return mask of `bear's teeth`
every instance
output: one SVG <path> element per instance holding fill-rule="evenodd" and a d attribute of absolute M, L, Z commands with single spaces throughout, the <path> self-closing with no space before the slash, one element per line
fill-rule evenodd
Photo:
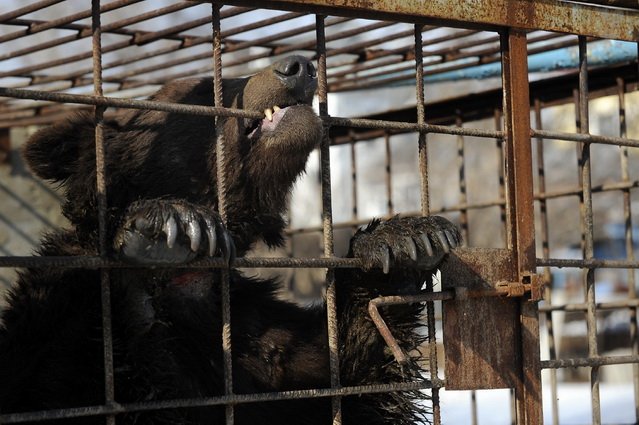
<path fill-rule="evenodd" d="M 264 113 L 266 117 L 269 121 L 272 121 L 273 119 L 273 110 L 269 108 L 268 108 L 264 110 Z"/>
<path fill-rule="evenodd" d="M 272 106 L 274 107 L 272 108 L 275 113 L 281 110 L 281 108 L 280 107 L 275 105 L 276 106 Z"/>

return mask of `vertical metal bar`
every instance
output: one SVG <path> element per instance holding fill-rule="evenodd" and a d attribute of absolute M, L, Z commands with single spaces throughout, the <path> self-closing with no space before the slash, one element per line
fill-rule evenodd
<path fill-rule="evenodd" d="M 324 242 L 324 256 L 329 257 L 334 257 L 333 231 L 330 166 L 330 148 L 329 127 L 326 120 L 324 120 L 324 131 L 320 149 L 322 193 L 323 228 Z M 333 269 L 328 269 L 327 274 L 327 282 L 326 297 L 331 383 L 331 388 L 340 388 L 340 371 L 339 356 L 338 325 L 336 311 L 336 287 Z M 320 117 L 324 118 L 328 117 L 327 92 L 327 82 L 325 20 L 325 16 L 316 14 L 316 30 L 318 65 L 318 92 Z M 341 397 L 335 396 L 332 401 L 333 425 L 342 425 Z"/>
<path fill-rule="evenodd" d="M 497 151 L 498 161 L 499 166 L 498 169 L 498 187 L 499 199 L 505 199 L 506 194 L 505 187 L 505 164 L 504 141 L 501 137 L 494 140 Z M 508 217 L 506 213 L 506 205 L 502 204 L 500 207 L 500 219 L 504 233 L 504 243 L 506 244 L 508 228 Z M 502 118 L 503 114 L 500 109 L 494 109 L 494 122 L 495 130 L 502 131 Z"/>
<path fill-rule="evenodd" d="M 392 188 L 392 152 L 390 144 L 390 132 L 386 131 L 384 133 L 385 153 L 385 157 L 386 161 L 385 166 L 386 179 L 387 201 L 388 215 L 394 215 L 393 191 Z"/>
<path fill-rule="evenodd" d="M 585 259 L 594 259 L 594 246 L 591 175 L 590 143 L 583 143 L 578 146 L 580 150 L 581 174 L 580 179 L 582 187 L 583 203 L 581 209 L 581 220 L 584 232 L 584 247 L 583 254 Z M 589 134 L 588 99 L 587 43 L 586 37 L 579 35 L 579 103 L 578 107 L 579 117 L 579 132 L 583 134 Z M 586 316 L 588 335 L 589 357 L 598 357 L 596 314 L 595 283 L 595 269 L 587 269 L 585 273 L 585 284 L 587 311 Z M 594 425 L 601 424 L 599 384 L 599 366 L 592 366 L 591 373 L 592 419 Z"/>
<path fill-rule="evenodd" d="M 438 376 L 436 333 L 436 327 L 434 303 L 431 301 L 426 302 L 427 320 L 427 324 L 429 340 L 429 369 L 432 387 L 433 421 L 435 425 L 441 425 L 441 412 L 440 405 L 439 390 L 442 384 Z M 423 62 L 423 52 L 422 33 L 424 26 L 416 23 L 414 28 L 415 54 L 416 101 L 418 124 L 422 125 L 426 123 L 425 116 L 424 83 Z M 421 198 L 421 211 L 423 216 L 428 216 L 430 213 L 430 203 L 428 179 L 428 158 L 426 132 L 420 129 L 418 141 L 419 164 L 420 174 Z M 426 289 L 432 291 L 433 289 L 431 281 Z"/>
<path fill-rule="evenodd" d="M 506 134 L 506 170 L 507 216 L 508 222 L 507 247 L 512 250 L 518 269 L 519 279 L 523 280 L 523 274 L 534 273 L 536 268 L 532 166 L 532 155 L 530 139 L 530 114 L 526 35 L 524 32 L 510 30 L 501 34 L 502 70 L 502 82 L 504 89 L 504 110 Z M 515 388 L 517 403 L 517 424 L 541 424 L 543 420 L 541 397 L 541 378 L 538 315 L 537 303 L 524 300 L 520 303 L 522 372 Z"/>
<path fill-rule="evenodd" d="M 626 259 L 631 261 L 635 260 L 633 241 L 633 231 L 631 201 L 631 193 L 630 189 L 623 189 L 624 218 L 625 228 L 625 239 Z M 619 77 L 617 81 L 619 108 L 619 133 L 620 137 L 627 137 L 627 132 L 625 108 L 625 81 Z M 639 341 L 637 329 L 637 307 L 630 307 L 629 314 L 630 342 L 633 356 L 639 353 Z M 635 422 L 639 423 L 639 364 L 632 364 L 633 376 L 635 408 Z M 630 180 L 628 159 L 629 151 L 627 147 L 620 147 L 620 154 L 621 176 L 623 182 L 629 182 Z M 627 270 L 628 296 L 629 301 L 637 298 L 635 272 L 632 268 Z"/>
<path fill-rule="evenodd" d="M 477 398 L 477 391 L 475 390 L 471 390 L 471 424 L 473 425 L 477 425 L 478 423 L 478 416 L 477 401 L 476 396 Z"/>
<path fill-rule="evenodd" d="M 546 259 L 549 258 L 549 233 L 547 207 L 546 197 L 542 197 L 539 202 L 540 210 L 540 233 L 542 240 L 542 258 Z M 537 182 L 538 190 L 541 194 L 546 192 L 544 155 L 544 143 L 543 139 L 538 137 L 536 140 L 537 166 Z M 558 408 L 557 383 L 557 372 L 554 368 L 549 370 L 550 375 L 551 395 L 552 415 L 553 425 L 558 425 L 559 421 Z M 547 311 L 545 314 L 549 351 L 549 357 L 552 361 L 557 358 L 552 313 L 552 311 Z M 548 304 L 552 304 L 552 277 L 549 266 L 544 269 L 544 299 Z M 534 104 L 534 108 L 535 124 L 537 129 L 542 130 L 543 126 L 541 110 L 541 103 L 539 99 L 535 99 Z"/>
<path fill-rule="evenodd" d="M 423 61 L 422 38 L 422 33 L 423 25 L 415 24 L 415 65 L 416 93 L 417 123 L 421 125 L 425 124 L 424 84 Z M 428 169 L 427 132 L 420 129 L 418 142 L 418 146 L 421 192 L 421 213 L 426 216 L 430 214 L 430 201 L 429 192 Z"/>
<path fill-rule="evenodd" d="M 230 293 L 230 274 L 228 269 L 221 269 L 221 291 L 222 313 L 222 340 L 224 371 L 224 387 L 226 395 L 233 395 L 233 389 L 231 322 Z M 227 189 L 226 175 L 227 163 L 225 141 L 220 123 L 222 118 L 215 116 L 216 138 L 216 167 L 218 206 L 218 211 L 222 220 L 226 225 L 227 221 L 226 195 Z M 214 81 L 214 106 L 223 107 L 222 66 L 222 47 L 220 5 L 212 2 L 213 61 Z M 226 404 L 225 409 L 226 425 L 234 424 L 234 408 L 233 404 Z"/>
<path fill-rule="evenodd" d="M 354 222 L 356 222 L 358 218 L 358 206 L 357 173 L 356 141 L 352 136 L 350 145 L 351 151 L 351 175 L 352 189 L 351 193 L 352 201 L 352 215 L 351 217 Z"/>
<path fill-rule="evenodd" d="M 457 152 L 459 183 L 460 197 L 459 202 L 462 206 L 467 204 L 467 185 L 465 169 L 465 140 L 463 135 L 457 135 Z M 468 218 L 468 210 L 463 207 L 460 211 L 460 223 L 464 245 L 468 244 L 469 237 Z M 478 411 L 476 391 L 472 389 L 471 394 L 471 425 L 477 425 L 478 421 Z M 461 128 L 463 125 L 463 121 L 461 111 L 457 110 L 455 120 L 456 126 Z"/>
<path fill-rule="evenodd" d="M 463 135 L 457 135 L 457 149 L 458 165 L 459 181 L 460 199 L 459 201 L 461 205 L 467 205 L 468 198 L 467 193 L 467 185 L 465 169 L 465 140 Z M 468 211 L 465 207 L 460 210 L 460 221 L 463 239 L 465 244 L 467 244 L 469 235 L 468 220 Z M 456 126 L 461 128 L 463 125 L 463 121 L 461 111 L 457 110 L 456 113 Z"/>
<path fill-rule="evenodd" d="M 106 238 L 107 220 L 106 216 L 107 212 L 106 169 L 104 143 L 104 129 L 103 114 L 105 108 L 96 106 L 94 110 L 95 116 L 96 180 L 98 210 L 99 242 L 100 256 L 105 257 L 107 253 L 107 242 Z M 113 351 L 111 303 L 111 289 L 108 269 L 102 268 L 100 272 L 101 282 L 101 301 L 103 336 L 104 369 L 105 385 L 105 404 L 109 406 L 115 404 Z M 103 96 L 102 75 L 101 23 L 100 6 L 100 0 L 92 0 L 92 45 L 94 96 Z M 115 415 L 107 415 L 106 420 L 107 425 L 115 425 Z"/>

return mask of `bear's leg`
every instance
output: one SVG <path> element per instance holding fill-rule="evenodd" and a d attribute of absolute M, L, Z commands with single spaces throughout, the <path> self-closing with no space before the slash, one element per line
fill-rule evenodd
<path fill-rule="evenodd" d="M 411 381 L 425 379 L 417 358 L 408 365 L 399 365 L 368 314 L 368 302 L 378 296 L 419 294 L 432 279 L 433 270 L 450 250 L 458 246 L 461 239 L 456 227 L 443 217 L 419 217 L 395 218 L 383 222 L 375 221 L 365 229 L 357 232 L 351 240 L 350 256 L 363 259 L 366 269 L 340 269 L 336 271 L 338 316 L 341 347 L 341 385 L 361 385 Z M 424 398 L 424 394 L 418 391 L 405 391 L 344 398 L 344 410 L 345 422 L 375 424 L 415 424 L 423 420 L 426 412 L 424 404 L 417 401 Z M 420 317 L 423 309 L 422 304 L 404 304 L 381 308 L 380 313 L 405 353 L 415 353 L 428 338 Z"/>

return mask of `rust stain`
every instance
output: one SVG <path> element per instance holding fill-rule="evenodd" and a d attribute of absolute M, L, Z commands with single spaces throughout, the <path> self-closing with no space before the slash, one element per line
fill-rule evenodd
<path fill-rule="evenodd" d="M 500 26 L 526 30 L 541 30 L 572 33 L 590 36 L 630 41 L 636 41 L 639 37 L 639 10 L 634 10 L 595 6 L 587 4 L 553 0 L 461 0 L 453 2 L 446 0 L 381 0 L 377 1 L 367 0 L 280 0 L 280 2 L 326 7 L 339 14 L 339 9 L 346 9 L 364 14 L 378 14 L 379 18 L 398 19 L 398 15 L 406 15 L 453 22 Z M 384 14 L 391 15 L 384 18 Z"/>

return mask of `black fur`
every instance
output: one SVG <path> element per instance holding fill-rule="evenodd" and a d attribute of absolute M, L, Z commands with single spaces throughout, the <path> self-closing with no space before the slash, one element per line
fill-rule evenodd
<path fill-rule="evenodd" d="M 212 118 L 153 111 L 133 111 L 105 124 L 110 254 L 134 262 L 185 262 L 210 254 L 212 240 L 204 239 L 192 250 L 189 226 L 198 226 L 204 235 L 210 222 L 215 231 L 215 254 L 230 256 L 225 239 L 228 230 L 240 255 L 244 255 L 259 238 L 271 245 L 281 245 L 287 195 L 322 133 L 321 122 L 309 107 L 315 76 L 310 72 L 293 86 L 281 74 L 289 69 L 280 62 L 248 79 L 225 81 L 225 106 L 261 111 L 272 106 L 291 106 L 274 131 L 252 131 L 256 123 L 228 117 L 214 130 Z M 116 401 L 120 403 L 223 395 L 220 287 L 219 271 L 196 269 L 111 269 Z M 104 404 L 100 271 L 75 269 L 35 268 L 24 270 L 10 295 L 0 328 L 0 413 L 6 413 Z M 342 386 L 361 385 L 421 379 L 419 369 L 399 369 L 366 312 L 368 301 L 375 296 L 419 292 L 431 272 L 409 267 L 392 267 L 388 275 L 373 267 L 386 251 L 394 265 L 414 265 L 413 246 L 419 259 L 433 267 L 460 238 L 454 227 L 443 219 L 429 217 L 376 222 L 353 237 L 350 256 L 372 259 L 367 270 L 341 269 L 336 272 Z M 233 269 L 231 279 L 234 391 L 239 394 L 330 387 L 325 306 L 303 308 L 277 299 L 275 281 L 252 279 Z M 65 213 L 73 228 L 47 235 L 38 251 L 41 256 L 97 255 L 97 224 L 93 119 L 82 113 L 34 135 L 24 154 L 36 175 L 61 183 L 66 191 Z M 345 424 L 411 424 L 423 418 L 425 409 L 413 402 L 422 395 L 416 392 L 350 396 L 343 399 Z M 331 424 L 331 402 L 327 397 L 301 400 L 236 405 L 235 414 L 237 424 Z M 224 424 L 224 407 L 171 409 L 118 415 L 119 424 Z M 397 306 L 382 313 L 407 352 L 413 351 L 425 339 L 419 331 L 421 306 Z M 213 89 L 210 79 L 177 81 L 161 89 L 153 100 L 209 105 Z M 217 217 L 215 138 L 224 135 L 231 164 L 227 231 Z M 168 217 L 175 217 L 177 234 L 173 247 L 166 246 Z M 100 417 L 84 417 L 62 423 L 104 423 Z M 435 252 L 429 256 L 420 234 L 428 237 Z M 444 229 L 453 242 L 438 237 Z M 307 64 L 303 58 L 285 59 Z"/>

